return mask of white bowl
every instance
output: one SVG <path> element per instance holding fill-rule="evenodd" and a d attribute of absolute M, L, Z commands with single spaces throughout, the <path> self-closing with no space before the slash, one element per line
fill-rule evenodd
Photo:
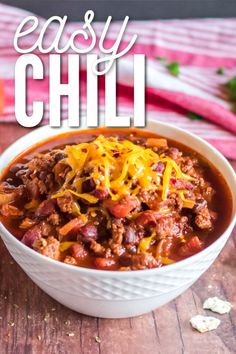
<path fill-rule="evenodd" d="M 236 177 L 232 168 L 225 158 L 215 149 L 205 141 L 185 131 L 170 125 L 153 121 L 149 121 L 146 128 L 163 136 L 173 139 L 191 147 L 208 158 L 223 174 L 231 190 L 233 197 L 233 213 L 230 224 L 223 234 L 211 245 L 199 253 L 182 261 L 160 268 L 127 272 L 115 271 L 106 271 L 81 268 L 64 264 L 46 257 L 34 251 L 20 242 L 0 223 L 0 231 L 2 239 L 12 256 L 33 281 L 50 296 L 66 306 L 81 313 L 93 316 L 108 318 L 119 318 L 135 316 L 148 312 L 159 307 L 175 298 L 192 285 L 213 262 L 224 246 L 231 233 L 236 220 Z M 5 151 L 0 158 L 1 170 L 19 153 L 39 141 L 62 132 L 70 130 L 65 126 L 57 129 L 46 126 L 35 130 L 18 140 Z"/>

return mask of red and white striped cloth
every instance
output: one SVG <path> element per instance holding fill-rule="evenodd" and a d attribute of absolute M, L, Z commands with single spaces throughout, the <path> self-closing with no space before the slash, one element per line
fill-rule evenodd
<path fill-rule="evenodd" d="M 127 45 L 134 34 L 138 34 L 138 39 L 130 53 L 144 53 L 147 58 L 147 93 L 146 97 L 147 109 L 147 119 L 152 118 L 171 123 L 188 130 L 207 140 L 215 146 L 229 158 L 236 159 L 236 116 L 231 110 L 232 108 L 223 84 L 236 75 L 236 19 L 190 19 L 192 20 L 142 21 L 131 21 L 128 25 L 121 47 Z M 14 50 L 13 39 L 16 28 L 23 18 L 30 14 L 26 11 L 0 4 L 0 79 L 4 82 L 5 101 L 4 110 L 0 118 L 0 122 L 16 122 L 14 115 L 14 66 L 19 54 Z M 132 114 L 133 109 L 132 86 L 132 56 L 127 56 L 119 62 L 121 66 L 118 78 L 118 114 Z M 30 113 L 33 100 L 44 100 L 45 104 L 44 122 L 48 122 L 49 114 L 48 77 L 48 55 L 39 54 L 45 65 L 46 77 L 40 82 L 29 78 L 28 91 L 28 109 Z M 158 61 L 156 57 L 166 57 L 169 62 L 176 61 L 180 63 L 180 77 L 173 77 L 166 68 L 166 64 Z M 81 113 L 86 115 L 85 69 L 82 64 Z M 110 27 L 107 45 L 112 44 L 116 38 L 121 24 L 114 21 Z M 64 35 L 66 40 L 71 33 L 80 27 L 80 23 L 68 23 Z M 33 43 L 45 20 L 40 18 L 39 30 L 28 36 L 24 43 L 28 45 Z M 104 86 L 102 81 L 100 88 L 100 113 L 104 113 Z M 54 38 L 56 27 L 52 25 L 47 33 L 45 45 Z M 95 22 L 93 26 L 99 39 L 103 29 L 104 23 Z M 204 120 L 192 120 L 188 118 L 187 112 L 193 112 L 204 117 Z M 63 54 L 63 74 L 62 79 L 66 80 L 67 73 L 66 54 Z M 67 105 L 64 99 L 62 109 L 62 118 L 67 118 Z M 216 75 L 216 69 L 223 66 L 225 70 L 225 75 Z M 98 48 L 93 51 L 98 53 Z"/>

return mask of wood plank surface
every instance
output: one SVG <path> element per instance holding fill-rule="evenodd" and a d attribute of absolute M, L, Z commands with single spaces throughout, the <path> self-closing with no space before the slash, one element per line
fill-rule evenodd
<path fill-rule="evenodd" d="M 1 240 L 0 243 L 0 354 L 97 354 L 142 354 L 146 353 L 175 354 L 185 353 L 189 354 L 213 354 L 236 353 L 236 228 L 225 248 L 212 266 L 194 285 L 175 300 L 151 313 L 131 319 L 114 320 L 98 319 L 82 315 L 72 311 L 59 304 L 44 293 L 32 282 L 12 259 Z M 202 303 L 208 296 L 217 296 L 224 298 L 233 303 L 235 308 L 228 315 L 214 315 L 222 320 L 221 324 L 217 330 L 203 334 L 193 330 L 189 324 L 189 320 L 193 315 L 207 313 L 202 308 Z M 0 153 L 12 142 L 30 130 L 11 124 L 0 124 Z M 236 164 L 232 164 L 236 169 Z"/>

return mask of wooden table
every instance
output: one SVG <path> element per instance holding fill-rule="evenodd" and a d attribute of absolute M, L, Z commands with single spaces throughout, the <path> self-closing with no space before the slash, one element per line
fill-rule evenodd
<path fill-rule="evenodd" d="M 198 333 L 189 326 L 189 319 L 196 314 L 204 314 L 202 303 L 208 296 L 218 296 L 228 300 L 236 306 L 236 228 L 234 232 L 223 251 L 210 269 L 188 290 L 175 300 L 153 312 L 139 317 L 130 319 L 114 320 L 99 319 L 81 315 L 62 306 L 40 290 L 24 273 L 14 261 L 0 240 L 0 354 L 42 354 L 82 354 L 141 354 L 145 353 L 177 354 L 181 353 L 192 354 L 211 354 L 236 353 L 236 311 L 232 310 L 229 315 L 215 315 L 223 321 L 217 330 L 203 334 Z M 0 152 L 19 137 L 27 133 L 27 129 L 21 128 L 16 125 L 2 125 L 0 127 Z"/>

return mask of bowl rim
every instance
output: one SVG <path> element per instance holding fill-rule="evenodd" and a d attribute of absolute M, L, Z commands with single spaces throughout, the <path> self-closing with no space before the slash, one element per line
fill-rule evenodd
<path fill-rule="evenodd" d="M 150 269 L 126 271 L 112 270 L 101 270 L 71 265 L 50 258 L 39 253 L 25 245 L 12 234 L 7 229 L 0 221 L 0 231 L 4 233 L 17 247 L 22 249 L 23 252 L 28 253 L 33 257 L 38 258 L 39 261 L 44 261 L 57 267 L 69 270 L 78 273 L 91 276 L 102 276 L 111 277 L 118 276 L 124 278 L 131 278 L 137 276 L 149 276 L 161 274 L 170 271 L 174 271 L 179 268 L 193 264 L 199 257 L 202 258 L 215 249 L 216 249 L 221 245 L 222 241 L 225 237 L 229 237 L 236 222 L 236 209 L 234 199 L 233 201 L 234 207 L 232 213 L 231 219 L 229 224 L 225 230 L 215 241 L 198 253 L 172 264 Z M 171 129 L 191 137 L 200 144 L 204 146 L 209 150 L 211 150 L 224 165 L 224 167 L 229 171 L 236 188 L 236 175 L 234 170 L 226 158 L 214 147 L 206 141 L 192 133 L 168 123 L 160 122 L 153 119 L 148 119 L 148 123 L 154 124 L 163 128 Z M 0 172 L 0 178 L 2 173 L 11 161 L 13 161 L 18 156 L 37 144 L 49 140 L 54 137 L 63 133 L 84 130 L 88 130 L 91 128 L 82 126 L 75 128 L 71 128 L 67 126 L 65 121 L 64 121 L 58 133 L 40 140 L 36 143 L 31 145 L 25 149 L 23 149 L 11 159 L 10 159 L 5 167 Z M 16 146 L 24 141 L 24 140 L 41 132 L 54 129 L 48 125 L 44 125 L 26 134 L 18 139 L 5 150 L 0 157 L 0 166 L 6 155 Z M 227 183 L 233 198 L 235 197 L 232 189 L 228 183 Z M 144 130 L 149 130 L 146 126 Z M 174 140 L 178 141 L 178 137 Z"/>

